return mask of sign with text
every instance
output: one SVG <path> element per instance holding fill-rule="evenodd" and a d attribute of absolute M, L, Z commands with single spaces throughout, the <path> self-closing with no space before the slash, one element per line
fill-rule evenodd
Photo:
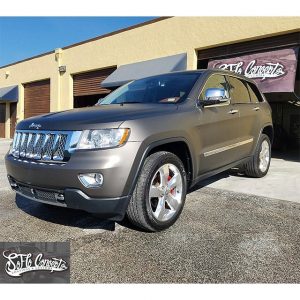
<path fill-rule="evenodd" d="M 208 68 L 217 68 L 234 72 L 245 76 L 254 80 L 263 93 L 278 92 L 293 92 L 294 90 L 295 80 L 297 65 L 298 48 L 292 48 L 288 49 L 284 49 L 246 55 L 226 59 L 212 60 L 208 62 Z"/>
<path fill-rule="evenodd" d="M 16 242 L 0 242 L 0 283 L 70 283 L 70 245 L 66 242 L 26 242 L 22 243 Z"/>

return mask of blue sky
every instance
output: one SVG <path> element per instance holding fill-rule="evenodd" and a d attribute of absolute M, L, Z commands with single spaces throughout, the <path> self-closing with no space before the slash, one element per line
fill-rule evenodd
<path fill-rule="evenodd" d="M 36 55 L 46 52 L 94 37 L 146 21 L 153 19 L 155 17 L 0 17 L 0 66 L 1 66 Z"/>

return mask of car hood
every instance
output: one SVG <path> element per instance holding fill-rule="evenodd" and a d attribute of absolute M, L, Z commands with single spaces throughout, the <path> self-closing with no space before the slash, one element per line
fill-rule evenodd
<path fill-rule="evenodd" d="M 33 130 L 38 128 L 40 130 L 74 130 L 95 129 L 99 129 L 107 127 L 116 128 L 120 126 L 124 121 L 128 120 L 139 119 L 172 113 L 176 112 L 178 106 L 174 104 L 127 104 L 121 105 L 115 104 L 113 105 L 106 105 L 84 108 L 74 109 L 66 111 L 51 113 L 44 115 L 29 118 L 22 121 L 17 125 L 17 130 Z"/>

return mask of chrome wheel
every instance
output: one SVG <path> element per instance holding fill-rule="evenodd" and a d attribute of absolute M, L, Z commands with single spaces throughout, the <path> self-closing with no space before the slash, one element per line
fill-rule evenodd
<path fill-rule="evenodd" d="M 159 221 L 162 222 L 170 220 L 176 213 L 180 209 L 182 202 L 182 195 L 183 181 L 182 176 L 179 170 L 175 165 L 171 164 L 165 164 L 160 167 L 152 178 L 149 193 L 150 208 L 151 208 L 153 216 Z"/>
<path fill-rule="evenodd" d="M 269 165 L 270 157 L 270 152 L 269 143 L 265 140 L 264 139 L 261 145 L 261 149 L 259 155 L 259 167 L 260 171 L 264 173 L 267 169 Z"/>

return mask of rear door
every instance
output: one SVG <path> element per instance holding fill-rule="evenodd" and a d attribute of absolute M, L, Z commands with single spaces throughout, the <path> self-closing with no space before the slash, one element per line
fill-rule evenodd
<path fill-rule="evenodd" d="M 227 102 L 220 104 L 202 107 L 199 111 L 198 135 L 201 144 L 200 147 L 201 150 L 200 157 L 199 175 L 226 165 L 231 163 L 236 160 L 237 155 L 236 151 L 237 150 L 231 147 L 237 142 L 239 136 L 238 123 L 239 113 L 233 109 L 230 99 Z M 207 80 L 200 94 L 199 98 L 200 102 L 205 98 L 205 91 L 209 88 L 222 88 L 226 90 L 228 95 L 228 84 L 225 76 L 220 74 L 212 74 Z"/>
<path fill-rule="evenodd" d="M 260 123 L 258 119 L 259 111 L 259 107 L 257 103 L 251 102 L 251 98 L 247 82 L 240 79 L 232 76 L 228 76 L 229 88 L 230 95 L 233 107 L 239 112 L 239 119 L 237 124 L 239 131 L 238 145 L 239 153 L 238 157 L 241 159 L 246 157 L 250 155 L 257 137 Z"/>

